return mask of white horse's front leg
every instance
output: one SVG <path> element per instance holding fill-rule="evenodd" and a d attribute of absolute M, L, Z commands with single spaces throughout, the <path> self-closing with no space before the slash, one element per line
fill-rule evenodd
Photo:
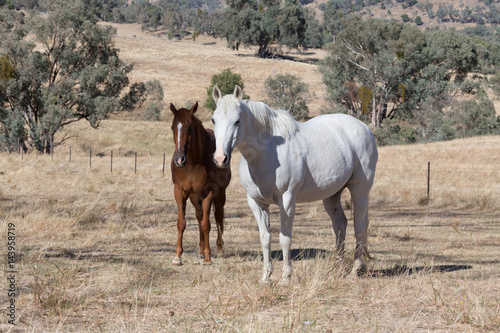
<path fill-rule="evenodd" d="M 270 283 L 270 277 L 273 271 L 273 267 L 271 261 L 271 240 L 269 224 L 269 206 L 262 203 L 256 201 L 248 195 L 247 200 L 250 207 L 258 223 L 259 230 L 260 234 L 260 238 L 263 254 L 264 266 L 262 279 L 259 281 L 262 283 Z"/>
<path fill-rule="evenodd" d="M 279 239 L 283 254 L 283 267 L 281 284 L 286 285 L 290 284 L 290 279 L 292 272 L 292 266 L 290 260 L 290 252 L 292 236 L 293 221 L 295 213 L 296 199 L 296 195 L 288 191 L 283 194 L 279 203 L 280 208 L 281 222 L 281 231 L 279 237 Z"/>

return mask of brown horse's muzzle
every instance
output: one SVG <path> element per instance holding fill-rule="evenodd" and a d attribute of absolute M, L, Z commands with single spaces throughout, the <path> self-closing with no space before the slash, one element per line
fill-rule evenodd
<path fill-rule="evenodd" d="M 187 160 L 185 155 L 176 155 L 178 156 L 174 156 L 174 162 L 175 166 L 181 168 L 185 167 Z"/>

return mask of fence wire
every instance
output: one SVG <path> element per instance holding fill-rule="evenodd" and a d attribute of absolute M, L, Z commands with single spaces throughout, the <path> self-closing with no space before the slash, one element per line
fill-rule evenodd
<path fill-rule="evenodd" d="M 465 164 L 435 163 L 430 160 L 430 177 L 428 177 L 428 161 L 412 162 L 411 167 L 404 167 L 379 163 L 377 167 L 374 187 L 390 186 L 396 189 L 401 188 L 424 192 L 429 188 L 431 194 L 438 192 L 451 192 L 484 191 L 492 195 L 500 196 L 500 166 L 496 164 Z M 141 176 L 147 177 L 147 173 L 158 173 L 169 176 L 170 172 L 171 153 L 164 152 L 138 151 L 123 148 L 102 153 L 94 154 L 91 149 L 86 153 L 80 150 L 76 151 L 69 146 L 66 150 L 60 149 L 53 155 L 39 155 L 33 152 L 26 154 L 20 150 L 17 154 L 21 160 L 30 161 L 40 158 L 55 160 L 59 162 L 65 161 L 73 167 L 90 170 L 94 172 L 104 172 L 111 173 L 119 171 L 127 171 L 137 173 Z"/>

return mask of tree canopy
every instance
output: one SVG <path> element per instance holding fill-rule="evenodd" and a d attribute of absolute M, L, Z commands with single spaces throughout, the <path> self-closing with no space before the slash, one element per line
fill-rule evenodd
<path fill-rule="evenodd" d="M 359 117 L 369 111 L 364 105 L 371 104 L 369 115 L 373 126 L 378 128 L 385 117 L 392 117 L 396 113 L 402 114 L 416 108 L 429 98 L 435 98 L 456 89 L 460 89 L 468 74 L 477 69 L 479 64 L 478 58 L 488 58 L 488 51 L 479 45 L 473 43 L 470 38 L 453 30 L 435 30 L 424 32 L 412 25 L 378 19 L 362 20 L 356 17 L 345 22 L 345 27 L 337 36 L 336 41 L 330 45 L 329 54 L 322 64 L 323 79 L 328 88 L 329 97 L 332 101 L 342 104 L 350 114 Z"/>
<path fill-rule="evenodd" d="M 296 48 L 301 45 L 305 37 L 306 27 L 304 15 L 300 4 L 295 0 L 287 0 L 283 1 L 275 0 L 266 0 L 259 2 L 255 0 L 227 0 L 228 8 L 224 13 L 224 19 L 220 27 L 221 31 L 219 35 L 227 40 L 228 44 L 234 49 L 238 49 L 242 45 L 255 45 L 259 47 L 257 54 L 260 57 L 265 57 L 269 55 L 268 46 L 272 43 L 276 43 L 292 48 Z"/>
<path fill-rule="evenodd" d="M 132 65 L 126 65 L 120 59 L 112 38 L 114 33 L 113 29 L 96 24 L 96 17 L 88 10 L 84 1 L 46 0 L 39 3 L 45 13 L 32 12 L 25 20 L 14 11 L 1 10 L 0 29 L 3 37 L 0 46 L 2 72 L 0 80 L 0 122 L 2 126 L 2 138 L 5 146 L 12 145 L 12 140 L 19 141 L 25 150 L 29 145 L 41 152 L 52 152 L 55 144 L 54 136 L 65 125 L 83 119 L 87 120 L 92 127 L 98 127 L 101 120 L 107 118 L 110 113 L 118 111 L 126 107 L 120 97 L 121 92 L 129 85 L 128 75 L 132 69 Z M 33 38 L 27 38 L 28 32 Z"/>
<path fill-rule="evenodd" d="M 371 123 L 373 128 L 380 128 L 385 119 L 410 120 L 420 132 L 418 136 L 430 138 L 449 138 L 453 126 L 453 135 L 457 135 L 461 130 L 457 119 L 447 123 L 442 121 L 457 111 L 455 116 L 464 118 L 461 114 L 465 113 L 464 102 L 454 101 L 455 96 L 471 99 L 479 99 L 479 103 L 473 104 L 484 119 L 488 119 L 490 125 L 481 127 L 486 135 L 498 127 L 493 104 L 488 102 L 479 76 L 474 81 L 469 78 L 470 74 L 490 71 L 494 62 L 491 58 L 490 48 L 484 43 L 452 29 L 435 29 L 423 32 L 413 25 L 379 19 L 361 20 L 358 16 L 344 21 L 344 29 L 337 34 L 335 41 L 329 46 L 329 53 L 320 66 L 330 101 L 344 109 L 347 113 Z M 441 134 L 430 133 L 429 127 L 441 127 Z M 391 130 L 403 132 L 393 123 L 388 123 Z M 443 110 L 452 105 L 457 107 L 446 114 Z M 409 140 L 417 135 L 407 131 Z M 469 128 L 466 133 L 474 133 Z"/>

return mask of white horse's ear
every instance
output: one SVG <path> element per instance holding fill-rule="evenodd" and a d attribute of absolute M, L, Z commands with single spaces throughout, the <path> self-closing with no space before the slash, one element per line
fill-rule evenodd
<path fill-rule="evenodd" d="M 234 95 L 240 102 L 243 98 L 243 93 L 242 89 L 239 85 L 235 85 Z"/>
<path fill-rule="evenodd" d="M 216 104 L 218 101 L 222 96 L 222 94 L 220 90 L 216 84 L 213 88 L 212 95 L 213 98 L 215 102 Z"/>

